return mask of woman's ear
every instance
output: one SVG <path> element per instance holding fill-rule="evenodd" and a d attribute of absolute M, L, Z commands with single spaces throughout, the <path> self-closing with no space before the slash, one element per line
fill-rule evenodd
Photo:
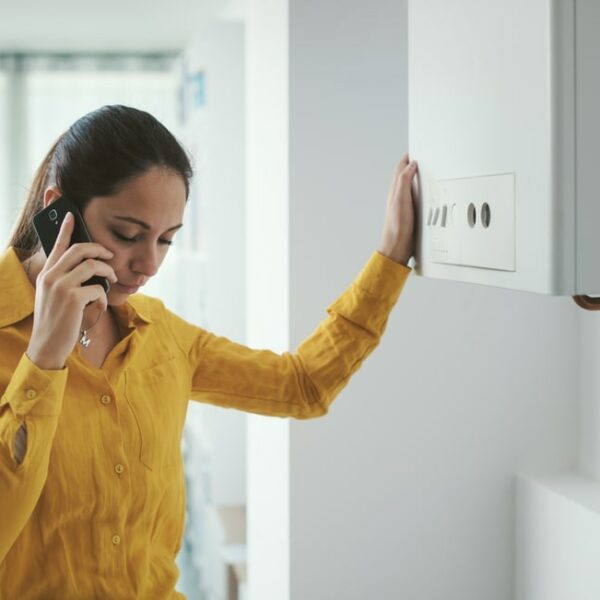
<path fill-rule="evenodd" d="M 60 190 L 56 185 L 52 185 L 46 189 L 43 200 L 44 204 L 45 209 L 50 203 L 54 201 L 61 196 Z"/>

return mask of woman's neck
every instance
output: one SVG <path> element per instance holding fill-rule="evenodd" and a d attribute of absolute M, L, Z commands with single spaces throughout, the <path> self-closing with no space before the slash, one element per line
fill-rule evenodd
<path fill-rule="evenodd" d="M 36 286 L 36 280 L 39 273 L 43 267 L 45 263 L 46 259 L 43 252 L 39 251 L 27 259 L 22 262 L 23 267 L 28 277 L 30 282 L 35 289 Z"/>

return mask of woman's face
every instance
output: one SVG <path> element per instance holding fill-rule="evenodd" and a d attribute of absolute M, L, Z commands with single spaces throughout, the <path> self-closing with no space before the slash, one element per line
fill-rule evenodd
<path fill-rule="evenodd" d="M 166 169 L 156 167 L 126 184 L 116 195 L 92 198 L 84 210 L 83 217 L 92 239 L 114 253 L 114 257 L 106 262 L 113 268 L 119 283 L 111 283 L 108 299 L 108 305 L 118 305 L 156 274 L 167 253 L 176 231 L 181 227 L 186 201 L 185 185 L 180 175 Z"/>

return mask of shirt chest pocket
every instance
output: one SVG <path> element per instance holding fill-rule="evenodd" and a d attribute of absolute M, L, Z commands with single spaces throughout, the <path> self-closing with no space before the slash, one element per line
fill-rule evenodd
<path fill-rule="evenodd" d="M 130 370 L 125 373 L 125 394 L 127 407 L 132 413 L 138 432 L 138 439 L 133 440 L 134 450 L 138 455 L 141 462 L 149 469 L 155 471 L 173 467 L 181 462 L 181 438 L 187 407 L 189 386 L 185 380 L 184 371 L 175 357 L 168 357 L 152 367 L 140 370 Z"/>

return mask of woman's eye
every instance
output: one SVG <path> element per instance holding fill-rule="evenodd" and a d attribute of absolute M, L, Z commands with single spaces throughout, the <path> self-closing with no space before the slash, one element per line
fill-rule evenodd
<path fill-rule="evenodd" d="M 139 238 L 133 237 L 135 238 L 129 238 L 120 234 L 116 231 L 112 231 L 113 235 L 118 239 L 128 243 L 133 243 L 139 241 Z M 163 244 L 167 245 L 171 245 L 172 241 L 162 239 L 159 241 Z"/>
<path fill-rule="evenodd" d="M 135 238 L 129 238 L 122 235 L 114 231 L 113 230 L 113 235 L 118 239 L 123 240 L 121 241 L 134 242 L 138 240 Z"/>

